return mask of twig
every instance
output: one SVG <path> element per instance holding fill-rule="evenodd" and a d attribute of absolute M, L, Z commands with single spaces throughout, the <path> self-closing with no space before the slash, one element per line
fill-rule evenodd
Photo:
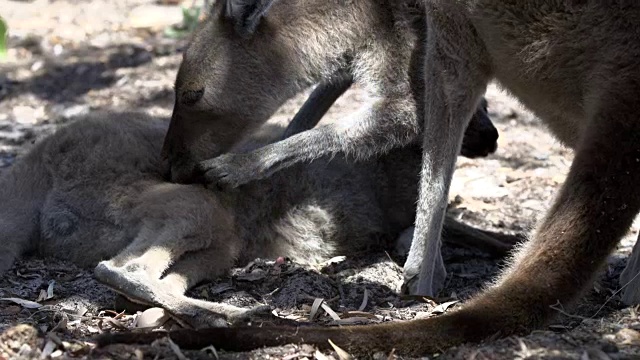
<path fill-rule="evenodd" d="M 638 272 L 634 277 L 617 290 L 610 296 L 607 299 L 591 318 L 594 318 L 606 305 L 610 300 L 628 286 L 639 276 L 640 276 L 640 272 Z"/>
<path fill-rule="evenodd" d="M 631 284 L 634 280 L 640 276 L 640 271 L 634 277 L 618 289 L 611 295 L 610 295 L 594 314 L 589 317 L 585 317 L 578 315 L 568 313 L 562 309 L 562 305 L 559 300 L 553 305 L 550 306 L 550 308 L 557 311 L 563 315 L 572 318 L 583 320 L 590 320 L 596 317 L 604 308 L 613 297 L 614 297 Z"/>

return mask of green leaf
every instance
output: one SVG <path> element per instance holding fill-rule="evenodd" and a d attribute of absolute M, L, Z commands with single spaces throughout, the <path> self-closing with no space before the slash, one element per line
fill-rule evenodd
<path fill-rule="evenodd" d="M 6 57 L 7 53 L 7 26 L 5 21 L 0 15 L 0 58 L 2 58 Z"/>
<path fill-rule="evenodd" d="M 165 28 L 164 35 L 170 38 L 182 38 L 187 36 L 194 31 L 198 24 L 199 18 L 202 10 L 200 6 L 189 7 L 181 6 L 182 16 L 182 23 L 179 25 L 175 25 Z"/>

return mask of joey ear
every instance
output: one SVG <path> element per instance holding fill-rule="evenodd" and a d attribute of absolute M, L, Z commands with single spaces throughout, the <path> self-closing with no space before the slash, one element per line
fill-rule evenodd
<path fill-rule="evenodd" d="M 226 0 L 225 16 L 233 21 L 235 27 L 235 31 L 242 37 L 248 37 L 252 35 L 259 24 L 261 20 L 275 0 Z"/>

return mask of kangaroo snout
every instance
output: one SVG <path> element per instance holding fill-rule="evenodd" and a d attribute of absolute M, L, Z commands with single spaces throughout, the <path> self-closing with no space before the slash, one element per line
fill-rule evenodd
<path fill-rule="evenodd" d="M 193 106 L 194 105 L 199 101 L 201 100 L 204 94 L 204 88 L 200 88 L 195 90 L 190 89 L 182 91 L 181 95 L 180 96 L 180 101 L 181 105 L 189 106 Z"/>
<path fill-rule="evenodd" d="M 164 158 L 162 165 L 163 177 L 169 181 L 176 183 L 183 184 L 197 183 L 201 181 L 196 170 L 196 163 L 188 158 L 177 158 Z"/>

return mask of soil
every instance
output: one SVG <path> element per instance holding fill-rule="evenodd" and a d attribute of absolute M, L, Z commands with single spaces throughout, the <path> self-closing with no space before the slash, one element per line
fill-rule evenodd
<path fill-rule="evenodd" d="M 0 0 L 0 15 L 6 19 L 10 29 L 8 57 L 0 63 L 0 172 L 12 165 L 35 142 L 78 115 L 101 109 L 136 109 L 169 116 L 173 102 L 173 81 L 186 40 L 169 38 L 162 33 L 166 27 L 181 20 L 180 9 L 173 1 L 155 2 L 147 0 L 51 0 L 18 1 Z M 453 299 L 465 301 L 495 277 L 505 260 L 492 259 L 478 251 L 448 246 L 444 250 L 449 276 L 443 298 L 434 300 L 404 299 L 397 295 L 401 281 L 401 269 L 384 252 L 356 258 L 347 256 L 317 269 L 285 261 L 257 260 L 219 280 L 190 291 L 192 296 L 246 306 L 269 304 L 280 317 L 307 322 L 312 312 L 318 324 L 368 323 L 433 316 L 459 306 L 445 301 Z M 19 261 L 11 271 L 0 278 L 0 297 L 35 301 L 39 304 L 0 302 L 0 358 L 11 358 L 206 358 L 239 359 L 252 358 L 340 358 L 336 352 L 319 353 L 311 346 L 289 346 L 256 350 L 249 353 L 180 350 L 165 340 L 146 346 L 117 345 L 95 350 L 92 338 L 98 333 L 129 329 L 151 314 L 134 311 L 121 312 L 120 298 L 92 278 L 91 269 L 81 269 L 62 261 L 30 258 Z M 563 182 L 572 158 L 571 152 L 553 139 L 536 118 L 493 85 L 487 94 L 490 114 L 500 132 L 498 152 L 480 160 L 459 159 L 451 194 L 450 212 L 474 226 L 506 233 L 529 234 Z M 612 255 L 593 286 L 572 309 L 557 309 L 561 316 L 550 326 L 523 337 L 514 337 L 454 348 L 432 356 L 441 359 L 509 359 L 514 358 L 577 359 L 640 359 L 640 308 L 620 304 L 618 277 L 639 231 L 637 223 Z M 335 120 L 361 106 L 366 96 L 356 87 L 342 97 L 327 118 Z M 289 121 L 309 91 L 284 105 L 273 121 Z M 315 299 L 320 299 L 340 317 L 335 321 L 324 309 L 312 310 Z M 180 326 L 170 319 L 159 327 L 168 329 Z M 376 354 L 374 358 L 387 358 L 390 354 Z"/>

